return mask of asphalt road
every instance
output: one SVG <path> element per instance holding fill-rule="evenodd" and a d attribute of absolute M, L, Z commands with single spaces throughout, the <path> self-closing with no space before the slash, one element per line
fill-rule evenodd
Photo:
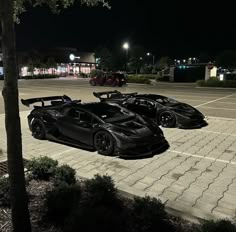
<path fill-rule="evenodd" d="M 194 84 L 184 83 L 157 83 L 156 85 L 128 84 L 127 86 L 119 88 L 95 86 L 95 87 L 90 86 L 87 79 L 68 79 L 61 79 L 39 80 L 19 80 L 19 92 L 20 98 L 28 98 L 44 96 L 59 95 L 65 94 L 75 99 L 80 99 L 83 101 L 98 101 L 92 94 L 95 91 L 99 91 L 112 90 L 116 89 L 122 92 L 132 92 L 161 94 L 192 105 L 193 106 L 198 108 L 205 116 L 231 118 L 236 119 L 236 89 L 202 88 L 195 87 Z M 4 113 L 4 108 L 3 99 L 1 95 L 0 100 L 0 114 Z M 30 109 L 20 104 L 20 111 L 25 111 Z M 3 81 L 0 81 L 0 88 L 2 89 L 3 85 Z"/>

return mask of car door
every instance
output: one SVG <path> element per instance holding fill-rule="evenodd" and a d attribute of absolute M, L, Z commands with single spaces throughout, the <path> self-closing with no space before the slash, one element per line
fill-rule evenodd
<path fill-rule="evenodd" d="M 61 133 L 65 136 L 69 138 L 77 141 L 84 144 L 92 145 L 93 133 L 94 128 L 93 127 L 94 121 L 92 115 L 84 111 L 77 109 L 73 108 L 68 111 L 67 115 L 59 120 L 58 121 L 58 127 Z"/>

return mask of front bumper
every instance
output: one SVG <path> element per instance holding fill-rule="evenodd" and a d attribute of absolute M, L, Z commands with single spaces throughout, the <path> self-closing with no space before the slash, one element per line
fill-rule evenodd
<path fill-rule="evenodd" d="M 147 143 L 148 142 L 140 143 L 124 147 L 117 147 L 115 153 L 119 156 L 125 158 L 132 158 L 145 157 L 149 157 L 159 153 L 163 152 L 169 148 L 169 144 L 166 139 L 162 139 L 157 142 Z"/>
<path fill-rule="evenodd" d="M 195 129 L 204 127 L 208 125 L 208 123 L 203 119 L 205 118 L 202 118 L 198 119 L 189 119 L 179 120 L 178 123 L 178 128 L 183 129 Z"/>

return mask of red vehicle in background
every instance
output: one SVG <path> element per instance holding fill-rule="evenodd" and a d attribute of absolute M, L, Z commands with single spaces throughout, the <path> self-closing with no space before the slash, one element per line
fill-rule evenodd
<path fill-rule="evenodd" d="M 103 86 L 111 86 L 115 87 L 116 86 L 120 87 L 126 84 L 126 77 L 124 73 L 116 72 L 112 72 L 108 73 L 97 73 L 95 76 L 91 77 L 90 82 L 89 80 L 90 85 L 94 86 L 98 85 Z"/>

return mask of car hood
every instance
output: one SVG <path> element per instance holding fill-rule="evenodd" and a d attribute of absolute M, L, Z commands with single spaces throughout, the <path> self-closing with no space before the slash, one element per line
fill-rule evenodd
<path fill-rule="evenodd" d="M 130 121 L 120 122 L 115 122 L 111 124 L 108 125 L 109 129 L 111 129 L 113 132 L 125 134 L 125 135 L 135 137 L 141 137 L 143 138 L 152 136 L 156 133 L 157 133 L 161 134 L 159 130 L 157 129 L 155 130 L 147 125 L 141 122 L 134 120 L 128 120 Z"/>

